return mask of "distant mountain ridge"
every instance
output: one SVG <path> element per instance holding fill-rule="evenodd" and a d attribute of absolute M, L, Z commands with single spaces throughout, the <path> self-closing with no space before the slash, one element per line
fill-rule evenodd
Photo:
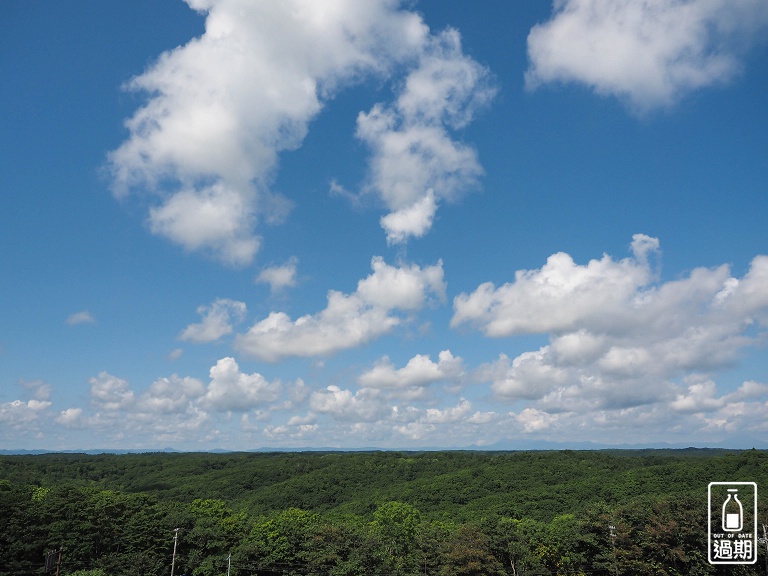
<path fill-rule="evenodd" d="M 383 448 L 374 446 L 364 447 L 342 447 L 334 446 L 312 447 L 272 447 L 264 446 L 246 450 L 221 448 L 193 450 L 178 449 L 171 447 L 126 449 L 112 448 L 80 449 L 0 449 L 0 455 L 30 455 L 56 453 L 65 453 L 96 455 L 103 454 L 185 453 L 216 453 L 263 452 L 287 453 L 300 452 L 419 452 L 468 451 L 518 451 L 583 450 L 587 451 L 600 450 L 675 450 L 698 449 L 729 450 L 768 449 L 768 441 L 750 437 L 738 437 L 722 443 L 671 443 L 665 442 L 622 444 L 605 444 L 590 442 L 559 442 L 540 440 L 504 440 L 491 444 L 479 446 L 475 445 L 459 447 L 436 447 L 432 446 Z"/>

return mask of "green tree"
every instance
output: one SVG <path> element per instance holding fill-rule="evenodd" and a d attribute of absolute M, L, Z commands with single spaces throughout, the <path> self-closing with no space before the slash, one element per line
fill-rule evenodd
<path fill-rule="evenodd" d="M 397 576 L 418 572 L 419 562 L 419 557 L 417 553 L 416 538 L 421 520 L 421 515 L 415 507 L 401 502 L 392 501 L 382 504 L 375 512 L 371 528 L 382 547 L 383 560 L 389 572 Z"/>
<path fill-rule="evenodd" d="M 481 576 L 504 575 L 502 563 L 492 554 L 488 537 L 475 526 L 467 524 L 460 527 L 454 534 L 448 546 L 443 567 L 440 572 L 441 576 Z"/>
<path fill-rule="evenodd" d="M 250 551 L 256 551 L 256 557 L 249 558 L 250 562 L 257 561 L 267 567 L 279 567 L 289 574 L 298 574 L 306 569 L 312 556 L 314 540 L 320 525 L 320 519 L 319 515 L 296 508 L 289 508 L 255 524 L 249 536 Z"/>
<path fill-rule="evenodd" d="M 530 519 L 519 519 L 507 517 L 498 517 L 483 524 L 484 532 L 488 534 L 491 550 L 503 566 L 506 573 L 512 576 L 524 576 L 528 574 L 535 574 L 544 572 L 544 565 L 532 549 L 532 542 L 537 539 L 542 527 L 540 523 Z"/>
<path fill-rule="evenodd" d="M 3 479 L 0 483 L 0 547 L 0 575 L 7 576 L 24 572 L 31 568 L 42 564 L 44 549 L 44 536 L 37 523 L 32 508 L 36 505 L 31 498 L 31 490 L 29 486 L 22 485 Z"/>
<path fill-rule="evenodd" d="M 422 522 L 417 533 L 417 541 L 419 561 L 419 573 L 424 574 L 439 574 L 445 563 L 445 555 L 453 536 L 457 529 L 457 525 L 451 522 L 439 521 L 434 521 L 430 522 Z"/>
<path fill-rule="evenodd" d="M 318 572 L 332 576 L 368 576 L 382 573 L 384 567 L 381 561 L 380 547 L 379 543 L 360 517 L 347 516 L 342 518 L 327 519 L 320 524 L 314 538 L 311 557 L 311 564 Z"/>
<path fill-rule="evenodd" d="M 190 551 L 188 563 L 193 567 L 193 576 L 210 576 L 220 573 L 220 569 L 229 553 L 245 537 L 247 517 L 246 513 L 242 511 L 235 513 L 227 507 L 224 501 L 216 499 L 196 499 L 189 506 L 189 513 L 194 517 L 194 524 L 185 538 Z"/>

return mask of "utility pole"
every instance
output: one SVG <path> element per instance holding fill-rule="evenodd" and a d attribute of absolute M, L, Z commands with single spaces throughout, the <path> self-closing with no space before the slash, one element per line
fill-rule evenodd
<path fill-rule="evenodd" d="M 227 559 L 228 561 L 227 576 L 230 576 L 231 562 L 231 553 L 230 553 Z"/>
<path fill-rule="evenodd" d="M 50 552 L 46 555 L 45 568 L 45 572 L 47 573 L 55 568 L 56 570 L 56 576 L 59 576 L 60 568 L 62 557 L 63 548 L 60 547 L 59 551 L 54 551 Z"/>
<path fill-rule="evenodd" d="M 763 523 L 762 525 L 764 537 L 763 538 L 766 548 L 765 562 L 766 574 L 768 574 L 768 537 L 766 533 L 766 524 Z"/>
<path fill-rule="evenodd" d="M 172 559 L 171 576 L 174 576 L 175 561 L 177 545 L 178 537 L 178 533 L 180 529 L 181 528 L 178 528 L 174 529 L 174 545 Z"/>
<path fill-rule="evenodd" d="M 609 525 L 610 537 L 611 537 L 613 553 L 613 570 L 615 575 L 618 576 L 618 570 L 616 553 L 615 540 L 616 536 L 615 529 L 615 525 Z"/>

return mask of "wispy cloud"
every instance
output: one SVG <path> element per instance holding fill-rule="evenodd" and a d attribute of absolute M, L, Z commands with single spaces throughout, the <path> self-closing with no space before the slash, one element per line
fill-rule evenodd
<path fill-rule="evenodd" d="M 169 361 L 173 362 L 179 359 L 183 356 L 184 352 L 185 351 L 181 348 L 175 348 L 169 352 L 167 357 Z"/>
<path fill-rule="evenodd" d="M 179 340 L 200 343 L 214 342 L 233 332 L 232 324 L 242 321 L 246 312 L 246 303 L 222 298 L 216 300 L 209 306 L 200 306 L 197 310 L 198 314 L 202 316 L 202 322 L 188 325 L 179 335 Z"/>
<path fill-rule="evenodd" d="M 296 285 L 297 267 L 298 259 L 293 257 L 282 265 L 268 267 L 263 269 L 256 278 L 256 283 L 261 283 L 268 284 L 273 295 Z"/>
<path fill-rule="evenodd" d="M 95 317 L 88 311 L 81 311 L 72 314 L 66 319 L 66 323 L 70 325 L 88 324 L 92 324 L 96 322 Z"/>

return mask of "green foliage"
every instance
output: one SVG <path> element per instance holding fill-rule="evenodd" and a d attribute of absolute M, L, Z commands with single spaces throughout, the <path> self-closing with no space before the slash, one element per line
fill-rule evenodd
<path fill-rule="evenodd" d="M 295 508 L 290 508 L 258 523 L 253 527 L 249 539 L 260 552 L 260 558 L 268 564 L 299 566 L 304 565 L 310 560 L 313 547 L 313 541 L 319 525 L 319 515 Z"/>
<path fill-rule="evenodd" d="M 42 502 L 46 497 L 50 491 L 50 488 L 46 488 L 38 486 L 33 486 L 31 489 L 31 498 L 33 502 Z"/>
<path fill-rule="evenodd" d="M 586 557 L 579 551 L 578 543 L 581 535 L 581 527 L 573 514 L 565 514 L 554 518 L 551 522 L 539 529 L 532 540 L 535 544 L 535 552 L 540 562 L 552 573 L 558 575 L 581 574 L 581 567 L 585 565 L 587 561 Z"/>
<path fill-rule="evenodd" d="M 444 563 L 440 571 L 441 576 L 487 576 L 495 575 L 504 576 L 503 564 L 493 555 L 488 536 L 472 524 L 462 525 L 453 535 L 453 538 L 447 543 Z"/>
<path fill-rule="evenodd" d="M 179 528 L 175 569 L 177 575 L 222 576 L 231 554 L 233 576 L 256 574 L 355 576 L 551 575 L 660 575 L 757 574 L 764 561 L 762 548 L 757 566 L 737 567 L 725 572 L 706 562 L 706 487 L 709 481 L 753 481 L 768 487 L 768 453 L 761 451 L 630 451 L 350 453 L 171 454 L 0 456 L 0 576 L 41 572 L 46 551 L 63 549 L 62 573 L 83 576 L 157 576 L 169 574 L 175 528 Z M 758 505 L 763 523 L 766 503 L 761 490 Z"/>
<path fill-rule="evenodd" d="M 371 526 L 374 535 L 381 546 L 381 559 L 388 572 L 395 575 L 409 574 L 416 570 L 420 560 L 416 552 L 416 538 L 420 522 L 420 512 L 411 505 L 393 501 L 381 505 L 374 513 L 374 519 Z"/>

